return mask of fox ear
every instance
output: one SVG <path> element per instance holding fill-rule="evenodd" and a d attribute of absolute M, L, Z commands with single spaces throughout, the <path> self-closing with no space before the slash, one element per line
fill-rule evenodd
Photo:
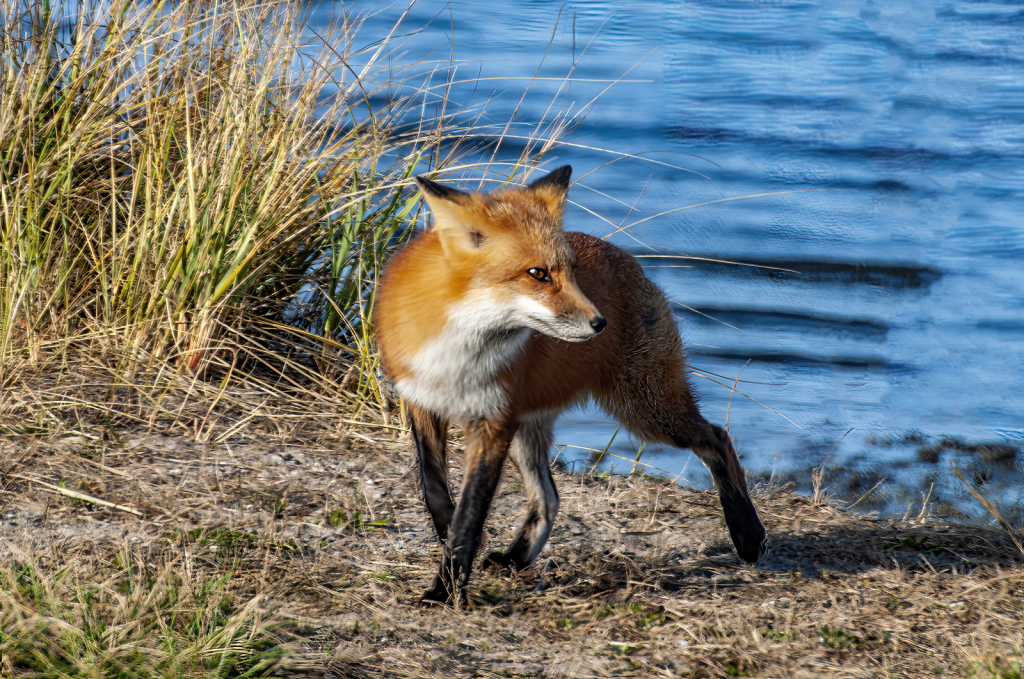
<path fill-rule="evenodd" d="M 554 170 L 548 174 L 538 179 L 530 184 L 529 188 L 535 190 L 550 187 L 563 195 L 567 193 L 569 187 L 572 168 L 570 165 L 565 165 Z"/>
<path fill-rule="evenodd" d="M 434 199 L 438 199 L 459 202 L 464 198 L 468 197 L 467 193 L 440 184 L 429 179 L 424 175 L 420 175 L 413 178 L 423 193 L 429 205 L 433 208 Z"/>
<path fill-rule="evenodd" d="M 474 229 L 466 208 L 472 199 L 471 194 L 447 187 L 432 181 L 421 175 L 414 178 L 434 216 L 433 230 L 437 232 L 446 255 L 450 258 L 456 251 L 477 250 L 483 247 L 486 238 L 480 229 Z"/>

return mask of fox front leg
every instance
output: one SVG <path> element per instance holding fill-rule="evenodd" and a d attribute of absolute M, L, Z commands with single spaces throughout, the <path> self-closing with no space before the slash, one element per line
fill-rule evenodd
<path fill-rule="evenodd" d="M 481 541 L 484 523 L 501 476 L 503 466 L 518 424 L 477 419 L 465 427 L 467 441 L 465 471 L 460 497 L 450 524 L 438 573 L 432 587 L 423 595 L 422 600 L 452 603 L 465 601 L 464 589 L 468 582 L 473 559 Z"/>
<path fill-rule="evenodd" d="M 438 417 L 421 408 L 409 403 L 407 405 L 412 426 L 412 432 L 418 455 L 421 485 L 425 503 L 430 514 L 439 540 L 443 543 L 446 539 L 455 507 L 451 497 L 448 479 L 447 442 L 448 421 Z"/>

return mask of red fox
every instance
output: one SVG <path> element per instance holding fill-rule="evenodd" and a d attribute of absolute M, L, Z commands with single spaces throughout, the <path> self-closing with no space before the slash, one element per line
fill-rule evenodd
<path fill-rule="evenodd" d="M 754 563 L 765 553 L 766 533 L 749 496 L 743 470 L 726 431 L 702 418 L 687 379 L 683 346 L 667 300 L 633 257 L 602 239 L 561 229 L 572 167 L 564 165 L 526 187 L 485 194 L 460 192 L 419 176 L 414 178 L 434 216 L 433 226 L 416 237 L 389 261 L 377 293 L 376 329 L 383 362 L 410 414 L 425 502 L 444 551 L 438 575 L 422 599 L 452 604 L 462 599 L 483 527 L 506 457 L 510 456 L 522 477 L 528 498 L 528 516 L 507 551 L 489 555 L 490 563 L 522 569 L 533 562 L 549 537 L 560 501 L 548 466 L 553 424 L 561 411 L 592 398 L 639 439 L 692 449 L 711 471 L 733 543 L 742 559 Z M 456 422 L 465 430 L 465 472 L 458 504 L 453 501 L 448 482 L 446 442 L 449 422 Z"/>

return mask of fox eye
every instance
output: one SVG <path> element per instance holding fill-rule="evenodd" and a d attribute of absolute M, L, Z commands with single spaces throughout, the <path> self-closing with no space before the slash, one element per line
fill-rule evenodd
<path fill-rule="evenodd" d="M 527 270 L 527 273 L 537 280 L 544 282 L 551 282 L 551 278 L 549 273 L 546 269 L 535 267 Z"/>

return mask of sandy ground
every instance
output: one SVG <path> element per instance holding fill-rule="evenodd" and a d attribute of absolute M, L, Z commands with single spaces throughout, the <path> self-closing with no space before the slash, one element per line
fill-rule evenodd
<path fill-rule="evenodd" d="M 418 493 L 415 465 L 408 434 L 398 428 L 355 426 L 343 432 L 295 435 L 285 443 L 242 432 L 234 444 L 210 445 L 159 435 L 119 431 L 92 440 L 76 436 L 50 442 L 26 437 L 0 440 L 0 569 L 28 559 L 53 572 L 73 566 L 87 579 L 87 563 L 103 564 L 126 550 L 149 562 L 173 560 L 179 567 L 230 575 L 230 586 L 241 597 L 261 596 L 263 605 L 282 621 L 287 653 L 273 672 L 279 676 L 368 677 L 555 677 L 666 676 L 855 677 L 994 676 L 991 669 L 1019 662 L 1024 644 L 1024 556 L 1002 531 L 986 526 L 873 518 L 815 504 L 783 487 L 754 488 L 755 502 L 771 536 L 771 552 L 755 568 L 742 564 L 732 549 L 715 494 L 684 489 L 667 480 L 645 476 L 556 474 L 562 509 L 548 546 L 534 567 L 519 573 L 477 569 L 472 576 L 468 610 L 420 606 L 417 595 L 429 586 L 440 551 Z M 483 551 L 506 545 L 525 512 L 519 480 L 509 471 L 490 514 Z M 122 506 L 118 510 L 65 495 L 59 487 Z"/>

